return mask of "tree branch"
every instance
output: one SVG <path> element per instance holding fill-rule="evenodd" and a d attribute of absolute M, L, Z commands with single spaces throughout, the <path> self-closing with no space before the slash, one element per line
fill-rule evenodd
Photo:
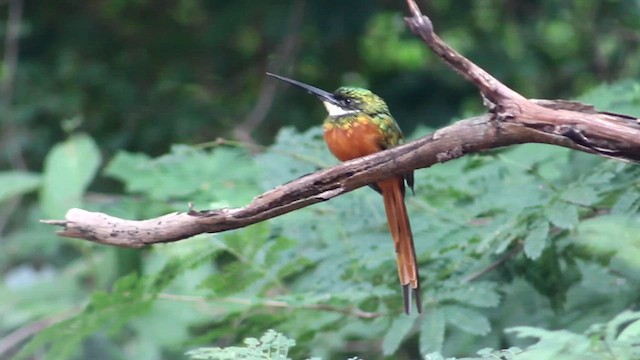
<path fill-rule="evenodd" d="M 204 297 L 192 296 L 178 295 L 167 293 L 161 293 L 157 295 L 161 299 L 190 302 L 194 302 L 202 305 L 211 307 L 212 303 L 221 302 L 251 306 L 252 305 L 260 305 L 265 307 L 289 309 L 300 308 L 305 309 L 339 313 L 347 316 L 366 319 L 371 319 L 379 317 L 384 313 L 364 311 L 354 306 L 345 308 L 337 307 L 325 304 L 304 304 L 297 306 L 292 305 L 284 301 L 265 299 L 261 300 L 238 298 L 229 297 L 223 298 L 215 298 L 213 299 Z"/>
<path fill-rule="evenodd" d="M 343 163 L 335 167 L 304 176 L 260 195 L 247 205 L 241 208 L 183 212 L 169 214 L 153 219 L 138 221 L 119 219 L 105 214 L 76 209 L 69 210 L 64 220 L 43 220 L 47 224 L 63 226 L 58 235 L 84 239 L 104 244 L 137 248 L 152 244 L 176 241 L 203 233 L 214 233 L 248 226 L 340 195 L 390 176 L 452 160 L 468 154 L 521 143 L 546 143 L 622 160 L 640 161 L 640 124 L 635 117 L 597 111 L 590 106 L 570 101 L 530 100 L 515 92 L 448 46 L 434 33 L 431 21 L 421 13 L 414 1 L 407 0 L 413 16 L 405 19 L 408 25 L 445 62 L 478 87 L 489 110 L 487 115 L 459 121 L 418 140 L 389 150 Z"/>

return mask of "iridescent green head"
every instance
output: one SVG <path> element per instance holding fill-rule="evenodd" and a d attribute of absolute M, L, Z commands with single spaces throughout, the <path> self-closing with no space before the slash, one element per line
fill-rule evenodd
<path fill-rule="evenodd" d="M 353 113 L 363 112 L 370 115 L 381 114 L 388 114 L 389 110 L 384 100 L 380 97 L 367 89 L 355 87 L 339 87 L 333 94 L 333 101 L 322 100 L 330 116 L 340 116 Z"/>
<path fill-rule="evenodd" d="M 370 115 L 383 114 L 389 114 L 388 108 L 383 99 L 367 89 L 355 87 L 340 87 L 334 93 L 330 93 L 315 87 L 292 79 L 269 73 L 268 75 L 301 88 L 318 97 L 324 104 L 331 117 L 338 117 L 361 113 L 365 113 Z"/>

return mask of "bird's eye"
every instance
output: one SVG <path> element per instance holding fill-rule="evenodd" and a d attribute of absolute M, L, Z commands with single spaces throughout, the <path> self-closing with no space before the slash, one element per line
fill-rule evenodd
<path fill-rule="evenodd" d="M 344 100 L 344 103 L 347 105 L 351 105 L 352 103 L 352 99 L 348 98 Z"/>

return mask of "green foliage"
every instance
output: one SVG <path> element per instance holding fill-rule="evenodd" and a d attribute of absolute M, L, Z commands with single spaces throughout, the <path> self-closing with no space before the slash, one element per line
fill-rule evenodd
<path fill-rule="evenodd" d="M 47 351 L 50 357 L 63 359 L 77 356 L 81 342 L 100 329 L 105 329 L 112 334 L 118 334 L 129 321 L 131 317 L 143 315 L 150 308 L 152 298 L 148 296 L 142 283 L 133 274 L 121 278 L 115 283 L 113 291 L 108 293 L 102 292 L 95 292 L 91 297 L 89 303 L 80 314 L 69 319 L 59 322 L 40 333 L 38 337 L 27 346 L 17 355 L 16 359 L 28 358 L 29 354 L 47 344 L 51 344 Z"/>
<path fill-rule="evenodd" d="M 93 139 L 86 135 L 76 135 L 61 144 L 54 146 L 45 159 L 44 170 L 41 192 L 41 203 L 45 216 L 53 218 L 60 218 L 69 208 L 81 206 L 83 194 L 95 175 L 101 160 L 99 151 Z"/>
<path fill-rule="evenodd" d="M 46 346 L 49 357 L 64 359 L 77 357 L 83 343 L 88 338 L 102 332 L 115 339 L 123 339 L 123 333 L 129 331 L 125 327 L 141 330 L 146 329 L 144 334 L 148 334 L 149 330 L 143 326 L 136 326 L 135 319 L 143 320 L 146 315 L 151 313 L 157 308 L 162 308 L 162 304 L 158 304 L 159 293 L 164 290 L 178 278 L 209 260 L 218 250 L 214 248 L 205 249 L 200 247 L 197 251 L 181 256 L 175 256 L 169 259 L 159 271 L 154 272 L 153 276 L 141 277 L 135 274 L 129 274 L 118 279 L 109 291 L 95 290 L 86 304 L 81 305 L 81 309 L 73 309 L 60 317 L 62 321 L 58 322 L 44 330 L 16 355 L 16 359 L 27 358 L 34 352 Z M 166 322 L 173 317 L 169 314 L 161 314 L 164 321 L 160 324 L 166 327 Z"/>
<path fill-rule="evenodd" d="M 4 171 L 0 173 L 0 203 L 12 198 L 32 191 L 38 188 L 41 180 L 39 175 L 37 174 L 21 171 Z"/>
<path fill-rule="evenodd" d="M 431 307 L 433 308 L 428 308 L 426 312 L 429 316 L 424 319 L 420 325 L 419 346 L 420 354 L 425 355 L 432 353 L 438 353 L 443 347 L 445 339 L 446 321 L 444 312 L 438 307 Z"/>
<path fill-rule="evenodd" d="M 447 321 L 452 325 L 459 328 L 461 330 L 471 334 L 482 335 L 486 335 L 491 329 L 488 318 L 481 313 L 471 308 L 454 305 L 446 305 L 443 309 Z"/>
<path fill-rule="evenodd" d="M 517 360 L 567 360 L 634 359 L 640 358 L 640 346 L 637 342 L 640 338 L 640 312 L 623 311 L 605 324 L 593 324 L 582 335 L 564 330 L 552 331 L 531 327 L 516 327 L 505 330 L 522 338 L 536 338 L 538 342 L 523 349 L 515 347 L 498 351 L 487 347 L 477 352 L 480 357 L 467 357 L 463 358 L 445 357 L 436 352 L 424 354 L 424 360 L 484 360 L 488 359 Z M 285 359 L 290 348 L 294 346 L 295 342 L 270 329 L 260 340 L 252 338 L 244 339 L 245 347 L 203 348 L 188 352 L 192 359 Z M 404 333 L 406 329 L 411 327 L 415 319 L 406 317 L 396 319 L 390 329 L 390 333 L 397 331 Z M 433 319 L 425 321 L 424 324 L 434 325 L 442 316 L 435 312 Z M 383 350 L 387 341 L 388 337 L 384 337 Z"/>
<path fill-rule="evenodd" d="M 529 327 L 515 327 L 506 331 L 515 334 L 520 337 L 530 337 L 537 338 L 538 342 L 514 358 L 519 360 L 574 359 L 598 360 L 603 359 L 636 359 L 640 357 L 640 346 L 637 341 L 640 337 L 640 312 L 623 311 L 606 324 L 594 324 L 583 334 L 577 334 L 566 330 L 552 331 Z"/>
<path fill-rule="evenodd" d="M 395 12 L 383 12 L 375 15 L 368 24 L 367 34 L 362 42 L 362 53 L 364 59 L 371 68 L 375 70 L 405 69 L 412 70 L 416 70 L 424 67 L 429 57 L 429 52 L 420 39 L 413 37 L 405 37 L 406 26 L 400 14 Z"/>
<path fill-rule="evenodd" d="M 73 119 L 81 130 L 92 134 L 104 153 L 111 154 L 121 149 L 152 154 L 165 153 L 171 144 L 199 142 L 229 136 L 254 108 L 267 69 L 282 72 L 293 71 L 300 79 L 331 90 L 356 78 L 385 97 L 407 133 L 424 122 L 433 127 L 443 124 L 464 111 L 479 111 L 481 104 L 474 89 L 440 63 L 407 29 L 401 17 L 408 13 L 404 2 L 351 1 L 347 8 L 342 1 L 330 0 L 319 2 L 291 0 L 276 3 L 214 2 L 199 0 L 169 0 L 160 12 L 152 1 L 106 1 L 75 6 L 50 3 L 28 6 L 19 39 L 20 53 L 12 104 L 2 104 L 1 126 L 4 136 L 1 147 L 0 168 L 16 165 L 22 156 L 30 169 L 39 169 L 46 152 L 64 137 L 62 119 Z M 514 88 L 531 97 L 560 98 L 578 94 L 602 82 L 639 77 L 640 55 L 635 31 L 640 25 L 640 14 L 634 0 L 591 0 L 569 1 L 549 0 L 508 2 L 497 0 L 452 2 L 439 0 L 420 4 L 433 21 L 436 31 L 450 44 Z M 307 128 L 317 123 L 321 108 L 309 117 L 309 105 L 314 100 L 290 91 L 276 98 L 273 107 L 253 134 L 261 143 L 268 143 L 284 124 Z M 292 52 L 283 50 L 294 44 Z"/>
<path fill-rule="evenodd" d="M 605 85 L 597 87 L 589 91 L 580 97 L 580 101 L 595 105 L 600 111 L 614 111 L 623 114 L 628 114 L 638 116 L 640 108 L 640 85 L 637 81 L 627 80 L 611 85 Z"/>
<path fill-rule="evenodd" d="M 379 195 L 366 188 L 275 219 L 229 233 L 202 236 L 180 243 L 127 252 L 51 236 L 51 229 L 38 224 L 10 233 L 0 263 L 6 274 L 0 293 L 0 308 L 13 310 L 0 317 L 3 331 L 41 320 L 49 324 L 21 349 L 18 359 L 44 351 L 55 358 L 84 358 L 98 349 L 114 358 L 180 357 L 189 348 L 191 357 L 303 358 L 402 357 L 435 359 L 476 354 L 476 358 L 550 359 L 564 351 L 600 353 L 607 343 L 621 359 L 637 350 L 632 340 L 639 324 L 623 310 L 636 306 L 640 264 L 637 214 L 640 210 L 640 168 L 552 146 L 530 144 L 479 155 L 472 155 L 416 173 L 416 195 L 407 197 L 423 279 L 424 315 L 404 316 L 393 254 Z M 60 161 L 73 188 L 66 190 L 89 207 L 131 218 L 152 217 L 168 211 L 183 211 L 190 200 L 203 207 L 236 206 L 273 187 L 335 163 L 326 148 L 318 127 L 302 132 L 284 128 L 273 145 L 253 157 L 243 148 L 223 146 L 204 149 L 177 144 L 169 154 L 156 157 L 121 151 L 106 164 L 103 175 L 120 181 L 129 194 L 111 199 L 82 195 L 91 181 L 98 159 L 92 141 L 84 135 L 73 136 L 53 149 L 46 162 Z M 11 172 L 0 177 L 9 184 L 5 199 L 38 190 L 44 202 L 46 180 L 62 175 L 49 165 L 42 175 Z M 262 340 L 248 340 L 243 347 L 227 347 L 273 328 Z M 27 216 L 35 221 L 44 216 L 41 207 L 34 205 Z M 93 165 L 84 171 L 73 170 L 84 159 Z M 36 269 L 26 264 L 36 258 L 47 266 Z M 613 327 L 597 323 L 618 324 L 614 334 L 600 332 Z M 68 200 L 54 197 L 60 210 Z M 521 338 L 539 338 L 534 346 Z M 618 86 L 606 86 L 616 95 Z M 297 346 L 282 336 L 296 339 Z M 61 152 L 71 154 L 62 160 Z"/>
<path fill-rule="evenodd" d="M 583 221 L 578 228 L 576 239 L 578 243 L 588 249 L 588 251 L 595 255 L 610 258 L 610 265 L 613 271 L 617 271 L 634 280 L 639 282 L 640 278 L 637 271 L 640 267 L 640 221 L 636 218 L 632 218 L 622 215 L 607 215 Z"/>
<path fill-rule="evenodd" d="M 542 220 L 537 222 L 536 222 L 529 227 L 528 232 L 524 240 L 524 252 L 527 256 L 533 260 L 538 259 L 541 255 L 543 250 L 544 250 L 549 233 L 549 222 L 546 220 Z"/>
<path fill-rule="evenodd" d="M 295 346 L 295 341 L 287 338 L 283 335 L 269 329 L 260 339 L 252 338 L 248 338 L 244 340 L 245 347 L 209 348 L 202 348 L 190 351 L 186 354 L 192 359 L 208 359 L 231 360 L 235 359 L 254 360 L 286 360 L 290 359 L 287 355 L 290 348 Z"/>
<path fill-rule="evenodd" d="M 248 160 L 247 154 L 233 149 L 221 148 L 214 152 L 204 152 L 185 145 L 174 145 L 170 153 L 152 160 L 144 154 L 135 154 L 124 152 L 118 152 L 105 170 L 106 174 L 123 182 L 127 191 L 133 193 L 141 193 L 153 200 L 165 201 L 176 199 L 209 200 L 213 198 L 217 206 L 242 205 L 251 199 L 251 191 L 255 189 L 255 180 L 252 176 L 255 170 Z M 220 172 L 220 169 L 228 166 L 233 163 L 233 170 Z"/>
<path fill-rule="evenodd" d="M 624 310 L 638 308 L 640 171 L 637 167 L 545 145 L 526 145 L 467 157 L 417 172 L 416 197 L 407 196 L 424 284 L 424 315 L 403 316 L 393 254 L 379 195 L 367 188 L 251 227 L 143 250 L 120 250 L 55 236 L 39 219 L 62 218 L 67 208 L 80 206 L 127 218 L 146 218 L 186 209 L 189 202 L 201 209 L 243 205 L 262 192 L 303 175 L 335 164 L 316 126 L 324 115 L 316 100 L 288 90 L 265 102 L 273 94 L 260 92 L 265 67 L 329 89 L 351 82 L 366 84 L 384 97 L 408 135 L 414 127 L 437 126 L 460 114 L 481 108 L 476 91 L 456 75 L 446 70 L 403 25 L 401 5 L 365 1 L 283 2 L 208 2 L 195 0 L 165 2 L 162 12 L 150 1 L 102 1 L 72 5 L 54 2 L 26 3 L 13 99 L 2 103 L 0 156 L 0 233 L 2 237 L 0 299 L 0 345 L 21 340 L 0 354 L 19 357 L 147 359 L 183 357 L 188 348 L 190 357 L 305 358 L 412 358 L 443 359 L 447 356 L 477 356 L 468 359 L 638 358 L 637 333 L 640 326 L 637 313 Z M 557 1 L 520 2 L 435 0 L 424 5 L 442 38 L 526 96 L 551 98 L 580 93 L 598 83 L 630 78 L 592 89 L 580 99 L 608 111 L 640 115 L 639 54 L 635 31 L 640 23 L 638 8 L 632 1 Z M 254 109 L 262 120 L 251 134 L 262 144 L 276 141 L 255 155 L 238 146 L 171 146 L 228 137 Z M 296 51 L 283 55 L 278 52 L 291 46 Z M 32 329 L 43 329 L 27 340 Z"/>
<path fill-rule="evenodd" d="M 404 338 L 408 335 L 412 328 L 416 320 L 415 316 L 408 316 L 404 317 L 398 317 L 393 320 L 384 337 L 382 343 L 382 350 L 384 355 L 389 355 L 393 354 L 397 351 L 401 344 Z"/>

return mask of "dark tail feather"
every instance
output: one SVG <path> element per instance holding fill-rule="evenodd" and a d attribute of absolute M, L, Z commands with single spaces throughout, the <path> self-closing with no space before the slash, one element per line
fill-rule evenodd
<path fill-rule="evenodd" d="M 422 305 L 420 291 L 420 285 L 416 288 L 411 288 L 408 283 L 407 285 L 402 285 L 403 297 L 404 309 L 406 314 L 409 315 L 411 312 L 411 301 L 412 293 L 415 300 L 418 313 L 422 313 Z"/>

